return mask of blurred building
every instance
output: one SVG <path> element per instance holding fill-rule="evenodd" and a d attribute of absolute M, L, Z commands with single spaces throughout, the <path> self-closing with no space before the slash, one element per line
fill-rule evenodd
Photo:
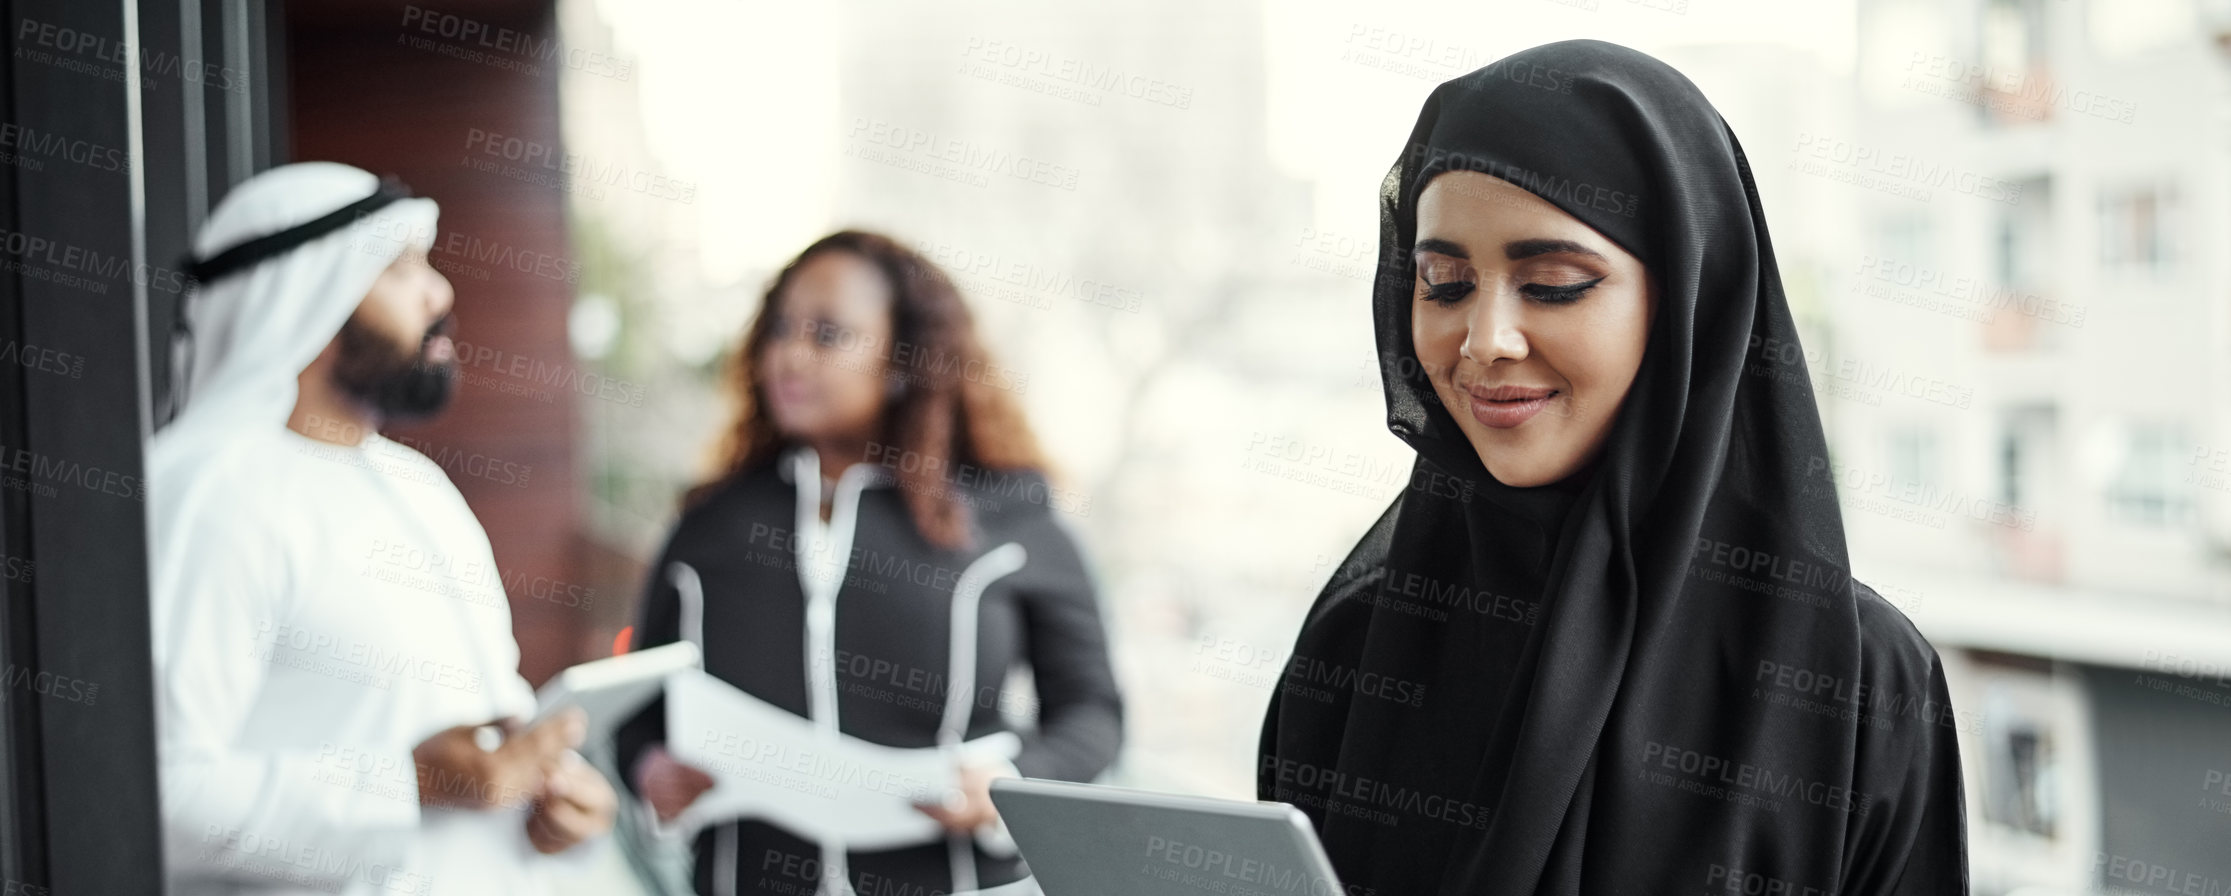
<path fill-rule="evenodd" d="M 680 328 L 720 346 L 729 338 L 720 323 L 733 318 L 708 308 L 737 297 L 705 282 L 698 261 L 701 183 L 676 173 L 651 145 L 643 108 L 643 72 L 633 67 L 622 77 L 575 67 L 558 73 L 564 143 L 577 156 L 641 175 L 639 182 L 617 188 L 577 191 L 567 196 L 577 293 L 570 306 L 567 330 L 579 368 L 610 386 L 577 402 L 580 477 L 572 484 L 583 506 L 578 552 L 585 584 L 602 597 L 589 619 L 592 643 L 611 645 L 632 624 L 648 566 L 670 528 L 679 493 L 704 473 L 703 454 L 727 413 L 705 350 L 680 351 L 666 335 Z M 566 0 L 557 4 L 560 27 L 569 45 L 611 58 L 637 61 L 591 0 Z"/>
<path fill-rule="evenodd" d="M 1836 456 L 1816 461 L 1813 481 L 1840 490 L 1857 574 L 1908 611 L 1946 656 L 1965 761 L 1976 893 L 2207 892 L 2231 883 L 2231 755 L 2231 569 L 2231 257 L 2212 249 L 2231 241 L 2231 10 L 2218 3 L 2161 0 L 2124 4 L 2015 0 L 1868 0 L 1859 5 L 1859 111 L 1850 131 L 1810 134 L 1787 160 L 1796 172 L 1840 185 L 1855 199 L 1860 238 L 1846 249 L 1823 340 L 1806 346 Z"/>
<path fill-rule="evenodd" d="M 1251 799 L 1258 727 L 1299 619 L 1338 557 L 1407 481 L 1407 451 L 1383 429 L 1367 292 L 1377 241 L 1370 221 L 1339 240 L 1316 231 L 1311 185 L 1273 163 L 1264 10 L 1254 3 L 1147 2 L 1042 15 L 1033 3 L 993 2 L 962 16 L 925 15 L 887 0 L 853 0 L 843 5 L 836 222 L 886 230 L 914 244 L 954 276 L 1056 468 L 1056 518 L 1079 533 L 1093 563 L 1127 701 L 1126 752 L 1111 776 L 1130 785 Z"/>

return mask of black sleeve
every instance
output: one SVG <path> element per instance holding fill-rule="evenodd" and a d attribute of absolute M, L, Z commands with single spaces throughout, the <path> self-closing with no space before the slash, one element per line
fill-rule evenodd
<path fill-rule="evenodd" d="M 1914 896 L 1969 893 L 1969 883 L 1962 776 L 1955 724 L 1941 662 L 1933 649 L 1928 651 L 1926 672 L 1901 677 L 1926 696 L 1908 711 L 1896 713 L 1890 726 L 1865 740 L 1873 754 L 1860 756 L 1862 769 L 1886 769 L 1861 786 L 1867 809 L 1850 847 L 1846 884 L 1837 891 L 1850 896 Z"/>
<path fill-rule="evenodd" d="M 642 649 L 679 641 L 679 597 L 668 570 L 673 557 L 673 544 L 681 531 L 679 525 L 648 571 L 646 586 L 632 635 L 630 651 Z M 634 778 L 635 764 L 649 747 L 664 742 L 666 728 L 663 695 L 654 699 L 641 711 L 614 731 L 614 758 L 624 786 L 633 792 L 636 786 Z"/>
<path fill-rule="evenodd" d="M 1256 765 L 1257 781 L 1256 793 L 1258 801 L 1275 801 L 1273 777 L 1265 773 L 1277 755 L 1277 739 L 1281 689 L 1275 684 L 1268 700 L 1258 740 L 1258 760 Z"/>
<path fill-rule="evenodd" d="M 1076 546 L 1064 529 L 1046 520 L 1041 537 L 1029 539 L 1029 564 L 1042 567 L 1022 596 L 1027 654 L 1039 700 L 1038 730 L 1026 737 L 1015 766 L 1026 777 L 1081 781 L 1093 778 L 1113 762 L 1122 738 L 1122 703 L 1111 668 L 1107 639 L 1093 583 Z"/>

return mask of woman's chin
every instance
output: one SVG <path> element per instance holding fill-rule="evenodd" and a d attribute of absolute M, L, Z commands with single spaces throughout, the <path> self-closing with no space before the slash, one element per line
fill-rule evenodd
<path fill-rule="evenodd" d="M 1479 451 L 1482 463 L 1491 477 L 1501 484 L 1516 488 L 1532 488 L 1553 484 L 1571 473 L 1578 465 L 1565 458 L 1544 456 L 1537 452 L 1515 452 L 1507 448 L 1499 446 L 1492 450 Z"/>

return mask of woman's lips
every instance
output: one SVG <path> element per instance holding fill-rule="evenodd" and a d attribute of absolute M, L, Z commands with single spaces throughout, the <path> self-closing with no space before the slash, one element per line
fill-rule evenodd
<path fill-rule="evenodd" d="M 1481 424 L 1492 428 L 1505 429 L 1521 425 L 1540 412 L 1551 398 L 1558 394 L 1556 390 L 1531 387 L 1503 386 L 1491 389 L 1475 388 L 1469 390 L 1472 414 Z"/>
<path fill-rule="evenodd" d="M 776 381 L 768 385 L 769 399 L 774 403 L 785 406 L 798 406 L 811 400 L 811 391 L 800 383 L 788 381 Z"/>

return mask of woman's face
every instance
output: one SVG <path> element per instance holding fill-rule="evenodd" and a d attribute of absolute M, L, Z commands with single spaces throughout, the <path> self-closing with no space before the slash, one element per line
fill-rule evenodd
<path fill-rule="evenodd" d="M 870 441 L 876 437 L 885 401 L 886 349 L 892 341 L 892 289 L 876 265 L 848 251 L 823 252 L 799 265 L 769 311 L 777 316 L 755 370 L 776 429 L 787 438 L 810 443 Z"/>
<path fill-rule="evenodd" d="M 1478 172 L 1452 170 L 1430 180 L 1419 199 L 1412 336 L 1415 351 L 1436 392 L 1493 477 L 1508 486 L 1531 487 L 1557 482 L 1584 465 L 1600 448 L 1639 369 L 1656 303 L 1656 290 L 1640 261 L 1581 221 L 1508 181 Z"/>

